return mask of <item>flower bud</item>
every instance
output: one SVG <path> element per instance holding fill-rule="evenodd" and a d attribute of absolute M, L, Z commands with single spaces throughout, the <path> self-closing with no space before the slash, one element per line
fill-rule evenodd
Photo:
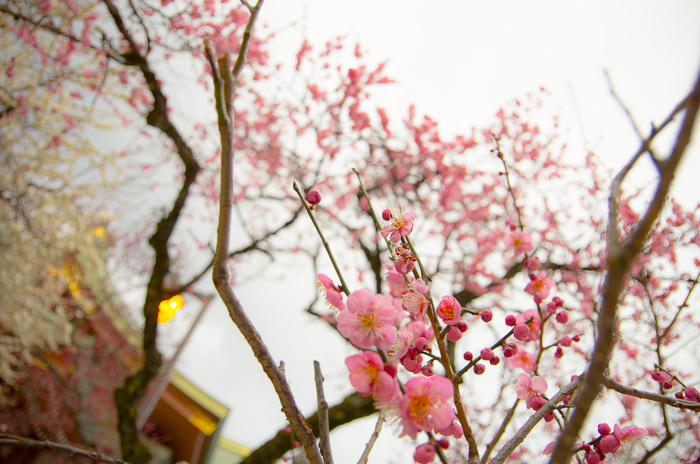
<path fill-rule="evenodd" d="M 321 196 L 319 192 L 315 190 L 312 190 L 307 193 L 305 197 L 307 202 L 312 205 L 316 205 L 320 203 L 321 199 Z"/>

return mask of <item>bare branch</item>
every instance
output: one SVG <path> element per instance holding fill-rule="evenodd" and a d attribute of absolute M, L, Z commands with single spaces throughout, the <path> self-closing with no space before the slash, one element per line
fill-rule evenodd
<path fill-rule="evenodd" d="M 52 442 L 47 440 L 35 440 L 4 433 L 0 433 L 0 445 L 7 445 L 28 448 L 36 448 L 56 451 L 69 454 L 73 456 L 87 458 L 97 462 L 103 462 L 109 464 L 127 464 L 126 462 L 94 451 L 85 450 L 61 443 Z"/>
<path fill-rule="evenodd" d="M 299 197 L 308 215 L 318 234 L 336 272 L 341 284 L 341 290 L 347 295 L 349 295 L 349 288 L 343 277 L 342 273 L 328 242 L 327 241 L 310 208 L 304 197 L 303 193 L 296 182 L 293 182 L 293 188 Z"/>
<path fill-rule="evenodd" d="M 700 411 L 700 403 L 691 401 L 678 399 L 674 397 L 670 397 L 656 393 L 640 390 L 632 387 L 626 386 L 607 376 L 604 376 L 603 385 L 622 394 L 629 395 L 639 398 L 657 402 L 681 409 L 685 409 L 693 411 Z"/>
<path fill-rule="evenodd" d="M 214 284 L 233 321 L 250 346 L 255 356 L 274 387 L 289 423 L 305 450 L 307 457 L 312 464 L 319 464 L 323 463 L 313 432 L 297 406 L 286 379 L 275 363 L 269 351 L 238 300 L 229 282 L 230 277 L 227 265 L 233 200 L 233 163 L 234 117 L 233 104 L 238 75 L 245 60 L 245 55 L 254 21 L 263 2 L 260 0 L 252 10 L 234 70 L 230 67 L 228 54 L 219 59 L 217 64 L 210 47 L 205 48 L 214 79 L 216 104 L 221 142 L 221 184 L 219 222 L 217 230 L 217 242 L 212 276 Z"/>
<path fill-rule="evenodd" d="M 585 375 L 583 384 L 575 400 L 575 407 L 562 433 L 557 441 L 550 460 L 551 464 L 563 464 L 568 462 L 571 456 L 573 445 L 593 403 L 600 390 L 614 343 L 617 304 L 623 289 L 630 266 L 641 250 L 653 224 L 657 219 L 665 201 L 677 168 L 689 143 L 700 105 L 700 74 L 691 92 L 674 110 L 664 123 L 660 129 L 652 131 L 652 135 L 642 142 L 640 149 L 617 175 L 611 188 L 608 239 L 608 253 L 597 327 L 597 336 L 590 362 Z M 625 241 L 620 243 L 618 220 L 621 184 L 633 165 L 648 148 L 652 138 L 678 113 L 685 108 L 686 112 L 671 155 L 667 159 L 658 161 L 659 177 L 657 188 L 644 214 Z"/>
<path fill-rule="evenodd" d="M 317 394 L 319 425 L 319 444 L 321 453 L 325 464 L 333 464 L 329 435 L 329 426 L 328 407 L 323 388 L 323 378 L 319 362 L 314 360 L 314 366 L 315 382 Z"/>
<path fill-rule="evenodd" d="M 487 446 L 486 450 L 485 450 L 481 460 L 481 464 L 486 464 L 491 453 L 495 448 L 505 431 L 508 425 L 512 419 L 519 403 L 517 398 L 512 407 L 508 411 L 502 422 L 490 443 Z"/>
<path fill-rule="evenodd" d="M 532 430 L 543 417 L 554 409 L 562 400 L 573 392 L 582 382 L 582 377 L 578 376 L 572 382 L 561 388 L 559 392 L 529 418 L 526 422 L 506 444 L 499 452 L 490 463 L 493 464 L 502 464 L 510 455 L 523 441 Z"/>
<path fill-rule="evenodd" d="M 366 464 L 368 460 L 371 451 L 381 431 L 385 418 L 385 412 L 380 410 L 378 417 L 374 430 L 364 449 L 363 453 L 359 459 L 358 464 Z"/>

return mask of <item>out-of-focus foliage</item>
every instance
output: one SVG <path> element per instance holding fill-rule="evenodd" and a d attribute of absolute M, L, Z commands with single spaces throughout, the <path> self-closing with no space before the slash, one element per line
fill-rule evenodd
<path fill-rule="evenodd" d="M 77 284 L 67 261 L 77 249 L 90 247 L 90 242 L 85 240 L 104 219 L 95 217 L 82 208 L 83 200 L 93 195 L 95 183 L 103 181 L 107 159 L 91 143 L 85 133 L 87 121 L 94 125 L 89 105 L 83 98 L 83 87 L 100 85 L 94 74 L 74 75 L 63 64 L 74 48 L 69 41 L 57 40 L 55 35 L 12 20 L 8 15 L 0 15 L 0 129 L 0 244 L 3 264 L 0 268 L 0 355 L 0 383 L 13 384 L 31 358 L 31 353 L 56 348 L 70 339 L 71 327 L 65 305 L 66 293 L 77 292 Z M 82 55 L 85 69 L 95 69 L 88 55 Z M 19 8 L 33 8 L 26 2 L 16 2 Z M 57 8 L 67 9 L 66 4 Z"/>

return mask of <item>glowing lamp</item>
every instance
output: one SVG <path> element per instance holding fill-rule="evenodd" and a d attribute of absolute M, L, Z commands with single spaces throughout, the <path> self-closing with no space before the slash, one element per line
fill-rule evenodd
<path fill-rule="evenodd" d="M 157 322 L 163 324 L 169 322 L 174 316 L 176 312 L 184 306 L 184 298 L 178 294 L 169 299 L 161 301 L 159 304 L 159 310 Z"/>

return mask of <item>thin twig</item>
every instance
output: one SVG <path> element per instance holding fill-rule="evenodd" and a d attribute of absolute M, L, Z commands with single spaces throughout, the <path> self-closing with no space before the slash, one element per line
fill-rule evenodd
<path fill-rule="evenodd" d="M 689 401 L 663 395 L 656 393 L 641 390 L 624 385 L 609 377 L 605 376 L 603 381 L 603 385 L 622 394 L 628 395 L 668 405 L 676 408 L 694 411 L 700 411 L 700 402 Z"/>
<path fill-rule="evenodd" d="M 369 440 L 366 445 L 364 450 L 357 464 L 366 464 L 368 460 L 370 452 L 374 445 L 381 431 L 385 418 L 385 410 L 380 410 L 378 415 L 378 419 L 373 432 Z"/>
<path fill-rule="evenodd" d="M 315 383 L 317 395 L 319 426 L 319 443 L 320 451 L 324 461 L 324 464 L 333 464 L 333 460 L 331 450 L 329 432 L 330 434 L 329 424 L 328 407 L 323 388 L 323 381 L 324 379 L 321 370 L 319 361 L 314 361 L 314 369 Z"/>
<path fill-rule="evenodd" d="M 320 227 L 315 218 L 311 209 L 305 199 L 303 193 L 295 180 L 293 183 L 293 188 L 299 197 L 307 213 L 319 236 L 332 264 L 341 283 L 341 290 L 347 295 L 349 295 L 349 288 L 343 277 L 342 273 L 328 242 L 327 241 Z"/>
<path fill-rule="evenodd" d="M 487 446 L 485 450 L 481 460 L 481 464 L 486 464 L 490 455 L 493 451 L 500 440 L 502 436 L 505 432 L 508 425 L 512 419 L 519 403 L 517 398 L 512 407 L 508 411 L 502 422 L 491 441 Z"/>
<path fill-rule="evenodd" d="M 519 230 L 524 231 L 524 226 L 522 220 L 521 212 L 516 199 L 515 194 L 510 181 L 510 177 L 509 173 L 508 166 L 505 160 L 505 156 L 501 150 L 499 140 L 496 135 L 492 132 L 492 136 L 496 143 L 497 155 L 501 161 L 503 165 L 504 169 L 504 175 L 506 180 L 507 188 L 509 192 L 513 202 L 513 204 L 517 214 Z"/>
<path fill-rule="evenodd" d="M 16 446 L 26 448 L 33 448 L 57 451 L 75 456 L 87 458 L 97 462 L 103 462 L 109 464 L 127 464 L 125 461 L 107 456 L 98 452 L 81 449 L 73 446 L 46 440 L 35 440 L 9 434 L 0 433 L 0 445 L 5 445 Z"/>

